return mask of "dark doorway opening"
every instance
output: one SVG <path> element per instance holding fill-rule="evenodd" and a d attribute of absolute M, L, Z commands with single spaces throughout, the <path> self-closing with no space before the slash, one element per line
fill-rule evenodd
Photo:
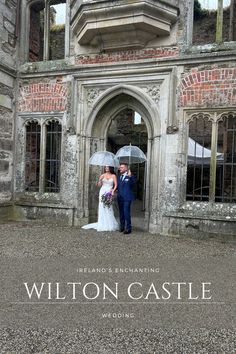
<path fill-rule="evenodd" d="M 117 114 L 112 120 L 108 130 L 107 139 L 107 150 L 115 153 L 123 146 L 131 144 L 137 146 L 147 155 L 147 146 L 148 134 L 146 125 L 143 119 L 139 113 L 130 108 L 126 108 Z M 140 164 L 132 164 L 131 169 L 132 173 L 136 175 L 137 181 L 135 189 L 136 200 L 133 204 L 132 211 L 132 216 L 137 217 L 144 216 L 145 206 L 145 200 L 146 192 L 145 188 L 146 184 L 146 166 L 145 162 Z"/>

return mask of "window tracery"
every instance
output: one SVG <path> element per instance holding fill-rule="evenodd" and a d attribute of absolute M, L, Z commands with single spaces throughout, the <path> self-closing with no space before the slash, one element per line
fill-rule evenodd
<path fill-rule="evenodd" d="M 59 120 L 54 118 L 45 121 L 42 125 L 36 120 L 28 120 L 25 124 L 25 169 L 24 167 L 25 175 L 25 191 L 30 192 L 53 193 L 60 193 L 60 181 L 61 159 L 61 148 L 62 126 Z"/>
<path fill-rule="evenodd" d="M 189 127 L 188 144 L 187 167 L 186 199 L 194 201 L 204 201 L 215 202 L 236 203 L 236 112 L 232 111 L 230 112 L 224 112 L 220 114 L 216 112 L 206 113 L 193 113 L 188 117 L 187 122 Z"/>

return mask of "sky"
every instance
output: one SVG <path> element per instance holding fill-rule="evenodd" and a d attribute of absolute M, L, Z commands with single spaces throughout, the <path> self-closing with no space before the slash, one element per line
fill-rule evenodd
<path fill-rule="evenodd" d="M 56 24 L 64 24 L 65 22 L 65 16 L 66 8 L 66 4 L 57 4 L 59 5 L 54 5 L 54 9 L 55 8 L 57 12 L 56 17 Z M 211 9 L 215 9 L 217 8 L 218 0 L 199 0 L 202 6 L 202 8 Z M 231 0 L 223 0 L 224 7 L 229 6 Z"/>
<path fill-rule="evenodd" d="M 211 9 L 217 9 L 218 5 L 218 0 L 199 0 L 200 4 L 201 2 L 202 8 Z M 224 7 L 229 6 L 231 1 L 232 0 L 223 0 L 223 3 Z"/>
<path fill-rule="evenodd" d="M 65 22 L 66 5 L 67 4 L 60 4 L 56 5 L 53 5 L 53 6 L 57 12 L 56 15 L 56 24 L 64 24 Z"/>

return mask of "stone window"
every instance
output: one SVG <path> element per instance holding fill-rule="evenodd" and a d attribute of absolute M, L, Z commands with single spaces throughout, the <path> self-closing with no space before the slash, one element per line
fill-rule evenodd
<path fill-rule="evenodd" d="M 46 126 L 46 145 L 45 168 L 45 192 L 60 192 L 60 174 L 61 152 L 61 127 L 60 123 L 56 121 L 48 122 Z"/>
<path fill-rule="evenodd" d="M 67 7 L 68 7 L 65 0 L 46 0 L 44 1 L 37 1 L 32 3 L 30 7 L 29 32 L 29 52 L 28 57 L 31 62 L 46 60 L 51 60 L 62 59 L 70 54 L 68 52 L 69 44 L 68 38 L 69 28 L 69 24 Z"/>
<path fill-rule="evenodd" d="M 189 127 L 188 150 L 186 199 L 194 201 L 202 201 L 236 203 L 236 113 L 229 112 L 220 115 L 215 112 L 208 113 L 203 113 L 193 114 L 188 122 Z"/>
<path fill-rule="evenodd" d="M 52 193 L 56 193 L 60 192 L 60 179 L 61 157 L 61 140 L 62 128 L 60 122 L 56 119 L 50 119 L 41 127 L 39 123 L 34 121 L 30 121 L 26 123 L 25 131 L 26 137 L 25 166 L 25 191 L 31 192 Z"/>
<path fill-rule="evenodd" d="M 26 142 L 25 165 L 25 191 L 38 192 L 39 190 L 39 182 L 40 160 L 40 150 L 41 130 L 41 126 L 36 122 L 28 122 L 26 126 Z"/>
<path fill-rule="evenodd" d="M 216 160 L 216 191 L 215 200 L 219 202 L 236 202 L 236 115 L 233 114 L 223 115 L 218 125 L 217 151 L 222 151 L 224 158 Z"/>
<path fill-rule="evenodd" d="M 193 117 L 192 121 L 189 124 L 188 154 L 187 177 L 187 199 L 192 200 L 209 201 L 210 170 L 211 144 L 211 138 L 212 124 L 208 116 L 202 115 L 198 115 Z"/>
<path fill-rule="evenodd" d="M 194 12 L 193 35 L 193 44 L 204 44 L 215 43 L 215 42 L 219 44 L 223 42 L 234 41 L 236 40 L 236 23 L 235 19 L 236 11 L 236 0 L 194 0 Z"/>

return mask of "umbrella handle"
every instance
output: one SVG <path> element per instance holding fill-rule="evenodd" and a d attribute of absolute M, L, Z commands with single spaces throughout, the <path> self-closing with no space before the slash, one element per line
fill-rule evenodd
<path fill-rule="evenodd" d="M 129 166 L 128 166 L 130 170 L 131 159 L 131 155 L 129 155 Z M 130 145 L 131 147 L 131 143 L 130 141 Z"/>

